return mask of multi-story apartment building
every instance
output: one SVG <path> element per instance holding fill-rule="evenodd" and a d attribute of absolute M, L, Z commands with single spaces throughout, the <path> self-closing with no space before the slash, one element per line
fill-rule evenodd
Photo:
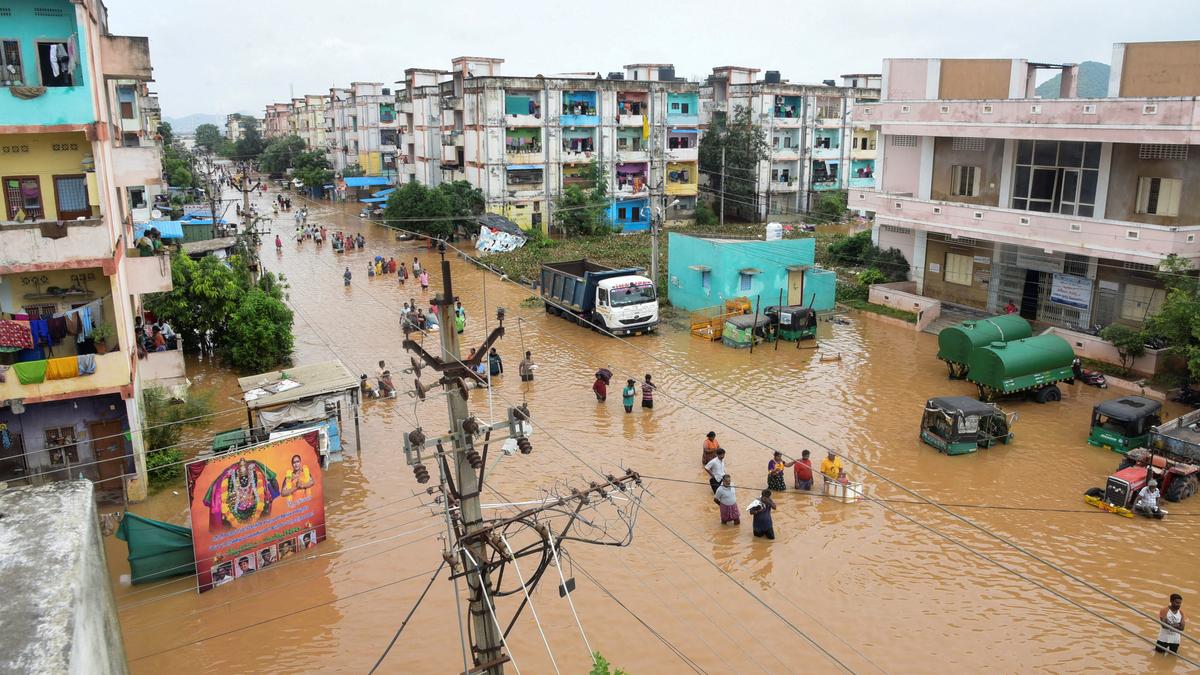
<path fill-rule="evenodd" d="M 738 107 L 749 108 L 754 123 L 762 127 L 769 149 L 752 176 L 727 174 L 724 181 L 754 181 L 754 204 L 744 204 L 759 217 L 802 213 L 808 211 L 815 195 L 823 191 L 843 190 L 852 185 L 867 186 L 874 178 L 875 133 L 851 119 L 854 100 L 874 100 L 878 98 L 877 75 L 843 76 L 850 81 L 839 87 L 831 80 L 822 85 L 795 84 L 782 79 L 777 71 L 767 71 L 762 79 L 757 79 L 758 69 L 732 66 L 717 67 L 701 91 L 704 120 L 716 115 L 732 116 Z M 714 186 L 720 182 L 708 177 Z"/>
<path fill-rule="evenodd" d="M 326 109 L 326 148 L 335 171 L 342 172 L 349 166 L 357 165 L 365 175 L 394 177 L 396 173 L 396 159 L 399 130 L 399 120 L 396 108 L 396 98 L 390 89 L 381 83 L 355 82 L 348 88 L 334 88 L 330 90 L 329 103 Z"/>
<path fill-rule="evenodd" d="M 162 185 L 157 102 L 145 86 L 152 78 L 148 39 L 110 34 L 106 7 L 97 0 L 11 0 L 4 5 L 0 43 L 0 281 L 0 425 L 0 482 L 35 484 L 79 475 L 95 480 L 99 492 L 137 499 L 145 495 L 146 475 L 139 404 L 143 375 L 164 365 L 160 358 L 140 360 L 135 350 L 134 321 L 140 294 L 171 289 L 170 263 L 165 257 L 131 257 L 134 215 Z"/>
<path fill-rule="evenodd" d="M 245 133 L 245 126 L 242 119 L 242 115 L 235 113 L 226 116 L 225 130 L 224 137 L 231 142 L 236 142 L 242 138 Z"/>
<path fill-rule="evenodd" d="M 875 213 L 874 235 L 879 246 L 900 248 L 911 263 L 916 289 L 925 295 L 994 312 L 1013 302 L 1023 316 L 1066 328 L 1081 329 L 1118 322 L 1138 324 L 1155 312 L 1165 294 L 1155 274 L 1166 255 L 1175 254 L 1200 263 L 1200 41 L 1116 44 L 1107 98 L 1081 99 L 1076 96 L 1077 66 L 1004 59 L 891 59 L 884 62 L 881 101 L 856 108 L 856 119 L 869 121 L 881 135 L 875 176 L 878 189 L 850 189 L 849 207 Z M 1059 97 L 1040 99 L 1034 94 L 1039 72 L 1049 69 L 1062 74 Z"/>
<path fill-rule="evenodd" d="M 310 150 L 326 151 L 326 104 L 328 96 L 310 94 L 301 99 L 295 99 L 293 115 L 297 135 L 305 142 L 306 147 Z"/>
<path fill-rule="evenodd" d="M 694 209 L 698 179 L 697 153 L 700 130 L 698 84 L 675 78 L 673 66 L 662 64 L 627 65 L 624 72 L 578 77 L 516 77 L 500 75 L 501 58 L 461 57 L 453 60 L 451 72 L 414 69 L 406 71 L 405 89 L 400 95 L 402 115 L 400 155 L 409 161 L 416 179 L 431 185 L 450 180 L 466 180 L 483 191 L 489 211 L 504 215 L 522 226 L 547 228 L 552 219 L 553 203 L 568 185 L 587 183 L 588 165 L 598 162 L 608 183 L 610 221 L 627 230 L 647 228 L 653 207 L 667 219 Z"/>
<path fill-rule="evenodd" d="M 285 136 L 292 133 L 292 102 L 286 103 L 274 103 L 266 106 L 262 126 L 261 126 L 263 138 L 269 140 Z"/>

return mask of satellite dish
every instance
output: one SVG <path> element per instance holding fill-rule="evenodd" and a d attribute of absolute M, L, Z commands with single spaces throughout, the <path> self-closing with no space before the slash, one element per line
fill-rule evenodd
<path fill-rule="evenodd" d="M 162 212 L 157 209 L 153 209 L 151 212 L 151 216 L 153 219 L 157 219 L 162 217 Z"/>

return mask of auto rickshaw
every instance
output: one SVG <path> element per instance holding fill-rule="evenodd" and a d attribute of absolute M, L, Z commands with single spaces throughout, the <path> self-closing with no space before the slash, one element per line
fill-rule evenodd
<path fill-rule="evenodd" d="M 1016 419 L 1016 413 L 1006 413 L 994 403 L 981 402 L 971 397 L 957 396 L 930 398 L 925 405 L 921 425 L 920 437 L 922 441 L 948 455 L 957 455 L 975 452 L 980 447 L 989 448 L 998 443 L 1008 444 L 1014 438 L 1011 428 Z"/>
<path fill-rule="evenodd" d="M 1107 448 L 1123 454 L 1134 448 L 1146 447 L 1151 427 L 1158 426 L 1162 422 L 1160 413 L 1162 405 L 1159 401 L 1139 396 L 1125 396 L 1120 398 L 1102 402 L 1093 408 L 1090 434 L 1087 441 L 1090 445 Z"/>

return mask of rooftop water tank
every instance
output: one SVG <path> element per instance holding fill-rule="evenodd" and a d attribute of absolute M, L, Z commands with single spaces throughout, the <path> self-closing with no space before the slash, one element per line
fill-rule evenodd
<path fill-rule="evenodd" d="M 772 241 L 781 240 L 783 235 L 783 227 L 781 223 L 775 222 L 767 223 L 765 237 L 766 241 Z"/>

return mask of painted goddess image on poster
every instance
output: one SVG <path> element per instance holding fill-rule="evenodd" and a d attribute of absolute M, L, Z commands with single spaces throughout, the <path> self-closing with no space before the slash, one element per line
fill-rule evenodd
<path fill-rule="evenodd" d="M 202 592 L 260 571 L 314 547 L 325 538 L 323 478 L 319 462 L 319 438 L 316 430 L 189 463 L 186 468 L 198 588 Z"/>

